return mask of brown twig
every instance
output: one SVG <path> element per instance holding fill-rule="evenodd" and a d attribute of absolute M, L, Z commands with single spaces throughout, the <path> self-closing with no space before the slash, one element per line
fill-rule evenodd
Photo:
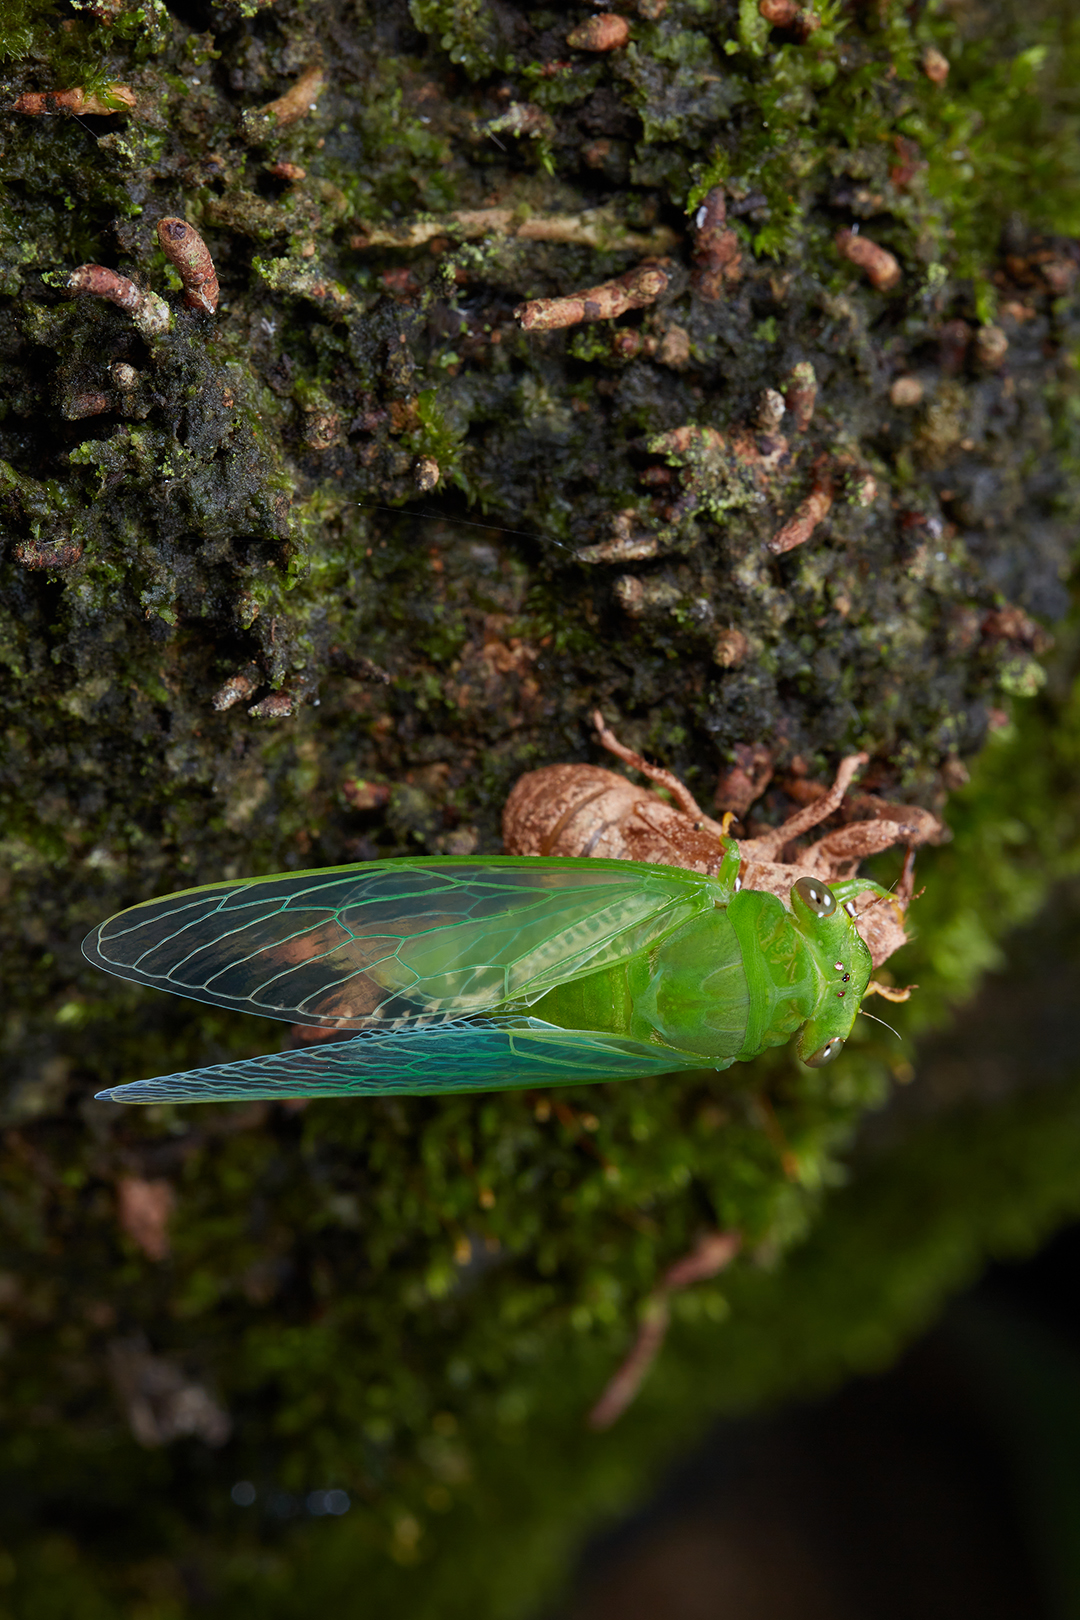
<path fill-rule="evenodd" d="M 304 117 L 313 110 L 318 97 L 325 86 L 325 77 L 321 66 L 311 65 L 284 94 L 257 110 L 262 116 L 272 118 L 278 126 L 288 125 Z"/>
<path fill-rule="evenodd" d="M 168 331 L 171 323 L 171 313 L 166 303 L 155 293 L 141 289 L 128 278 L 111 268 L 94 264 L 85 264 L 70 272 L 67 283 L 67 291 L 74 296 L 84 295 L 106 299 L 130 314 L 142 335 L 148 338 L 159 336 Z"/>
<path fill-rule="evenodd" d="M 827 515 L 833 502 L 834 494 L 833 474 L 827 460 L 823 458 L 815 466 L 814 481 L 810 492 L 800 505 L 795 514 L 766 545 L 766 549 L 775 555 L 783 554 L 805 543 L 811 536 L 815 528 Z"/>
<path fill-rule="evenodd" d="M 84 294 L 105 299 L 130 313 L 135 311 L 144 296 L 136 284 L 116 270 L 98 264 L 83 264 L 70 273 L 67 284 L 67 291 L 74 295 Z"/>
<path fill-rule="evenodd" d="M 157 226 L 157 236 L 163 252 L 179 274 L 184 288 L 184 300 L 188 307 L 212 314 L 216 311 L 219 294 L 219 284 L 210 252 L 200 234 L 186 221 L 171 216 L 160 220 Z"/>
<path fill-rule="evenodd" d="M 248 714 L 256 718 L 282 719 L 291 717 L 299 707 L 299 698 L 296 693 L 282 690 L 272 692 L 248 709 Z"/>
<path fill-rule="evenodd" d="M 477 240 L 490 235 L 591 247 L 608 251 L 631 251 L 652 254 L 666 253 L 677 243 L 676 235 L 666 226 L 656 226 L 648 235 L 627 230 L 615 212 L 608 208 L 597 208 L 578 214 L 525 215 L 519 208 L 505 207 L 466 209 L 402 224 L 364 224 L 350 239 L 350 246 L 358 251 L 374 247 L 416 248 L 448 236 L 453 239 Z"/>
<path fill-rule="evenodd" d="M 543 331 L 557 329 L 584 322 L 616 318 L 629 310 L 648 306 L 661 296 L 669 284 L 669 271 L 660 262 L 642 264 L 622 276 L 576 294 L 531 300 L 518 306 L 514 313 L 524 331 Z"/>
<path fill-rule="evenodd" d="M 588 1415 L 588 1427 L 598 1431 L 611 1427 L 633 1401 L 666 1336 L 670 1320 L 669 1298 L 672 1293 L 714 1276 L 725 1269 L 738 1254 L 742 1241 L 741 1234 L 732 1230 L 705 1234 L 691 1252 L 669 1268 L 658 1286 L 647 1298 L 642 1309 L 640 1326 L 634 1342 L 627 1356 Z"/>
<path fill-rule="evenodd" d="M 101 93 L 88 93 L 80 86 L 63 90 L 26 92 L 19 96 L 11 107 L 10 111 L 31 115 L 63 114 L 108 116 L 136 107 L 136 96 L 129 86 L 122 84 L 112 84 Z"/>

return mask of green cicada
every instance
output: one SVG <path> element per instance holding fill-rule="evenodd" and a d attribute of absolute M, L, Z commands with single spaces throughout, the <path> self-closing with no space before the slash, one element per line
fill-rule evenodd
<path fill-rule="evenodd" d="M 127 1084 L 99 1095 L 131 1103 L 353 1095 L 419 1094 L 595 1082 L 685 1070 L 728 1067 L 798 1035 L 798 1056 L 814 1068 L 832 1060 L 849 1034 L 871 975 L 871 957 L 852 920 L 854 896 L 880 886 L 858 878 L 829 887 L 807 875 L 792 884 L 789 910 L 773 895 L 739 888 L 739 846 L 728 838 L 716 877 L 655 865 L 610 860 L 522 858 L 393 860 L 204 886 L 138 905 L 101 924 L 83 944 L 87 959 L 112 974 L 209 1003 L 342 1033 L 339 1041 Z"/>

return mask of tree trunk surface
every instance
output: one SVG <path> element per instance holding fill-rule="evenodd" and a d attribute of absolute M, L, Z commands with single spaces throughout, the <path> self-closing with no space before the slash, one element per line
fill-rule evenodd
<path fill-rule="evenodd" d="M 886 1361 L 990 1251 L 1022 1252 L 1080 1205 L 1065 1165 L 1080 1143 L 1080 1078 L 1072 1059 L 1029 1073 L 1030 997 L 967 1086 L 912 1044 L 1003 961 L 1000 940 L 1078 866 L 1080 717 L 1069 587 L 1080 498 L 1080 198 L 1069 87 L 1080 73 L 1080 30 L 1065 8 L 861 5 L 641 0 L 618 15 L 477 1 L 18 1 L 1 19 L 0 534 L 2 1119 L 3 1483 L 14 1508 L 0 1579 L 30 1614 L 39 1592 L 93 1594 L 97 1613 L 296 1615 L 333 1600 L 434 1615 L 524 1615 L 552 1590 L 583 1526 L 625 1500 L 710 1413 L 761 1403 Z M 624 743 L 675 771 L 710 810 L 718 781 L 764 752 L 776 777 L 746 824 L 761 833 L 854 750 L 871 756 L 860 786 L 943 813 L 955 838 L 921 860 L 917 936 L 894 973 L 923 987 L 898 1014 L 906 1044 L 866 1022 L 835 1067 L 805 1071 L 785 1049 L 725 1073 L 528 1094 L 139 1110 L 93 1099 L 110 1085 L 276 1049 L 282 1028 L 107 981 L 80 957 L 82 936 L 123 906 L 198 883 L 402 855 L 499 853 L 502 803 L 521 772 L 557 762 L 606 763 L 590 726 L 597 707 Z M 633 1410 L 605 1436 L 584 1427 L 670 1267 L 716 1230 L 743 1237 L 729 1271 L 672 1296 L 672 1330 Z M 894 1100 L 836 1194 L 859 1123 L 901 1084 Z M 1061 972 L 1020 978 L 1049 1016 L 1071 981 Z"/>

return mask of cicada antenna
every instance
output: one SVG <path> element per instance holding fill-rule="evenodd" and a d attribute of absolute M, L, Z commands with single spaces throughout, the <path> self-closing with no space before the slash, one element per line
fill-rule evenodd
<path fill-rule="evenodd" d="M 885 1021 L 872 1014 L 866 1013 L 860 1006 L 859 1014 L 877 1022 L 890 1031 L 898 1040 L 902 1039 L 899 1032 Z"/>

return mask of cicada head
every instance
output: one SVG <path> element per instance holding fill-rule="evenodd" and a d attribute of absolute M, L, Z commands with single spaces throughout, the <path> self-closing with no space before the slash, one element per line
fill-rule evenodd
<path fill-rule="evenodd" d="M 855 927 L 853 918 L 825 883 L 806 875 L 798 879 L 791 889 L 791 904 L 795 922 L 813 952 L 822 976 L 822 991 L 815 1014 L 804 1025 L 798 1038 L 797 1051 L 801 1061 L 814 1068 L 828 1064 L 840 1051 L 851 1030 L 873 970 L 870 952 Z"/>

